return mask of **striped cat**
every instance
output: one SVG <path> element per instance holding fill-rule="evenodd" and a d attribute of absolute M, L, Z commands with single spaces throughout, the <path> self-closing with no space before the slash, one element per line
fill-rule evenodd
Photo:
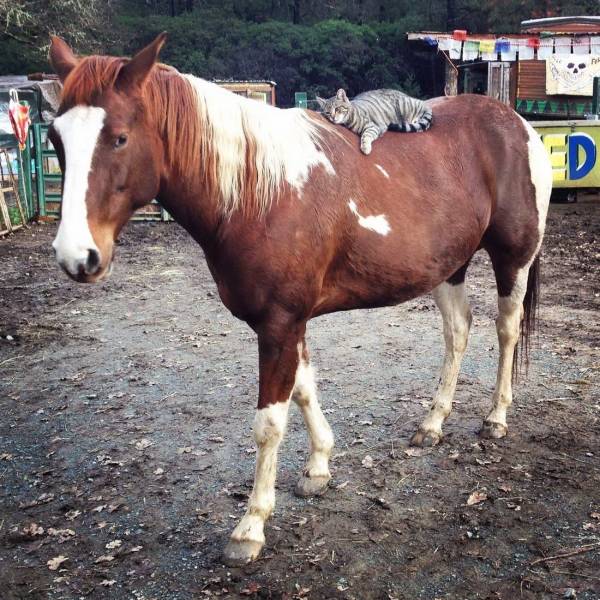
<path fill-rule="evenodd" d="M 397 90 L 383 89 L 364 92 L 358 95 L 350 101 L 344 90 L 340 89 L 334 97 L 328 99 L 324 99 L 317 96 L 317 100 L 325 116 L 334 123 L 344 125 L 352 131 L 361 137 L 360 143 L 361 151 L 365 154 L 370 154 L 373 142 L 384 134 L 388 129 L 406 132 L 418 132 L 427 130 L 430 126 L 432 121 L 432 111 L 423 101 L 409 96 Z"/>

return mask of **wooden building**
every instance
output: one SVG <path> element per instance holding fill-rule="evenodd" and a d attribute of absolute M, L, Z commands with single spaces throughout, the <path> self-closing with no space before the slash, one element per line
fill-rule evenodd
<path fill-rule="evenodd" d="M 408 33 L 408 40 L 414 42 L 416 51 L 421 54 L 428 51 L 437 65 L 431 69 L 435 80 L 432 85 L 432 95 L 467 93 L 480 93 L 495 97 L 509 104 L 527 119 L 581 119 L 592 113 L 592 73 L 600 75 L 600 17 L 563 17 L 531 20 L 522 22 L 521 32 L 516 34 L 495 35 L 489 34 L 472 34 L 459 30 L 450 33 L 440 32 Z"/>
<path fill-rule="evenodd" d="M 214 80 L 215 83 L 237 94 L 276 106 L 276 82 L 265 80 Z"/>

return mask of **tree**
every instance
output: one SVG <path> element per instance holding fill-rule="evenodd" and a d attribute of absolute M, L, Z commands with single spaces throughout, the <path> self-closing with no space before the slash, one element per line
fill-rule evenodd
<path fill-rule="evenodd" d="M 16 73 L 22 70 L 22 63 L 30 64 L 34 68 L 43 68 L 47 65 L 46 56 L 51 34 L 57 34 L 62 36 L 81 52 L 100 50 L 112 36 L 110 24 L 112 2 L 99 0 L 0 0 L 0 15 L 3 15 L 0 35 L 3 51 L 0 55 L 0 72 Z"/>

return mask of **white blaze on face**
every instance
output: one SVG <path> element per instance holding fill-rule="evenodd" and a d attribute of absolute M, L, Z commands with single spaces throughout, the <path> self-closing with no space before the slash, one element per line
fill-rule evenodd
<path fill-rule="evenodd" d="M 89 250 L 99 251 L 88 226 L 86 200 L 89 174 L 91 170 L 93 156 L 106 114 L 103 108 L 89 106 L 76 106 L 66 112 L 55 120 L 53 125 L 63 144 L 66 168 L 62 201 L 62 213 L 59 229 L 53 244 L 59 264 L 72 274 L 77 274 L 81 266 L 86 264 Z"/>
<path fill-rule="evenodd" d="M 386 216 L 382 214 L 380 215 L 363 217 L 358 211 L 356 203 L 352 200 L 349 199 L 348 206 L 353 213 L 357 218 L 360 226 L 375 232 L 385 237 L 391 230 L 389 223 Z"/>

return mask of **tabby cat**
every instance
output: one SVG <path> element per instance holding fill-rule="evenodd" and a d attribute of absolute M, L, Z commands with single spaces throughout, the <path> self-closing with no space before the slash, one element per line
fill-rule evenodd
<path fill-rule="evenodd" d="M 397 90 L 383 89 L 364 92 L 349 100 L 344 90 L 340 89 L 334 97 L 328 99 L 324 99 L 317 96 L 317 101 L 326 117 L 334 123 L 344 125 L 352 131 L 360 135 L 360 146 L 363 154 L 370 154 L 373 142 L 384 134 L 388 129 L 406 132 L 418 132 L 427 130 L 430 126 L 432 121 L 432 110 L 423 101 L 409 96 Z"/>

